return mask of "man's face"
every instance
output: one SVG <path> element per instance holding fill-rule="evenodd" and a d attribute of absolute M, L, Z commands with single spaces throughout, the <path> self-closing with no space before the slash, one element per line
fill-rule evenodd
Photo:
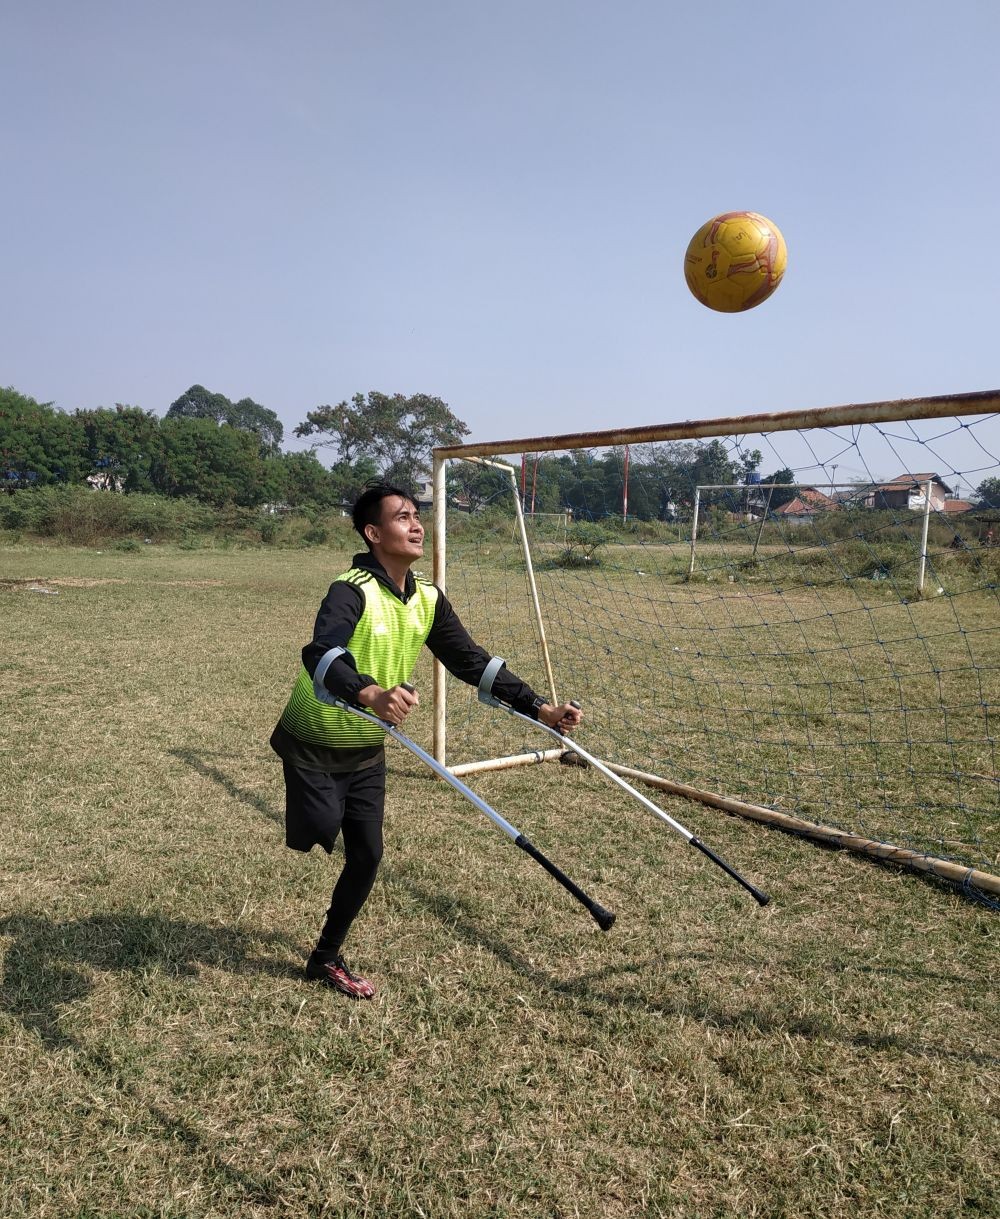
<path fill-rule="evenodd" d="M 414 560 L 423 556 L 424 529 L 416 505 L 411 501 L 399 496 L 387 496 L 381 503 L 382 514 L 378 524 L 366 526 L 366 535 L 385 557 Z"/>

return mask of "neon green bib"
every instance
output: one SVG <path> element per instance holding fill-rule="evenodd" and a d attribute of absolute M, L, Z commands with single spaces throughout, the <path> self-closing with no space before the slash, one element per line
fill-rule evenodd
<path fill-rule="evenodd" d="M 364 609 L 347 646 L 360 673 L 370 674 L 384 690 L 409 681 L 419 653 L 431 629 L 438 595 L 437 587 L 417 577 L 415 592 L 405 604 L 390 592 L 368 570 L 353 568 L 336 579 L 352 584 L 364 597 Z M 312 679 L 303 665 L 281 718 L 282 725 L 302 742 L 332 748 L 358 748 L 380 743 L 384 737 L 384 730 L 357 717 L 321 702 L 315 696 Z"/>

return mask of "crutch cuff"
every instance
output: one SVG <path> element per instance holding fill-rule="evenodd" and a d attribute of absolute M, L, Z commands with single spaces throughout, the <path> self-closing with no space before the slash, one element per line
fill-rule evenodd
<path fill-rule="evenodd" d="M 478 686 L 478 695 L 479 701 L 492 706 L 500 705 L 500 701 L 492 693 L 493 684 L 498 673 L 506 664 L 505 660 L 499 656 L 495 656 L 489 661 L 482 674 Z"/>
<path fill-rule="evenodd" d="M 313 688 L 314 694 L 318 701 L 331 705 L 336 705 L 337 701 L 325 686 L 325 676 L 330 666 L 338 657 L 349 654 L 345 647 L 335 647 L 328 650 L 320 659 L 313 674 Z"/>

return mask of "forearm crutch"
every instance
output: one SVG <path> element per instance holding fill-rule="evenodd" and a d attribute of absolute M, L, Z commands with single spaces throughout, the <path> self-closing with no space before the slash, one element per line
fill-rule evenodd
<path fill-rule="evenodd" d="M 404 734 L 394 725 L 368 712 L 334 696 L 314 679 L 314 689 L 321 701 L 375 724 L 418 758 L 482 812 L 522 850 L 536 861 L 565 889 L 585 907 L 602 931 L 608 931 L 615 922 L 616 914 L 605 908 L 588 895 L 538 849 L 514 826 L 499 814 L 444 766 Z M 403 682 L 401 687 L 413 693 L 413 687 Z"/>
<path fill-rule="evenodd" d="M 486 704 L 503 709 L 515 718 L 543 731 L 561 741 L 568 748 L 630 794 L 646 808 L 676 831 L 691 845 L 707 857 L 746 890 L 762 907 L 770 901 L 769 896 L 751 883 L 686 828 L 611 769 L 603 762 L 589 753 L 574 741 L 568 744 L 566 736 L 558 730 L 518 711 L 492 694 L 492 684 L 496 674 L 505 662 L 500 658 L 494 658 L 487 667 L 480 682 L 479 699 Z M 580 704 L 570 703 L 576 707 Z"/>

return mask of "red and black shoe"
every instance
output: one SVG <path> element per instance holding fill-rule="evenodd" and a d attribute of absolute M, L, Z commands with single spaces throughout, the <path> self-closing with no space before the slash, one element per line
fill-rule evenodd
<path fill-rule="evenodd" d="M 356 998 L 370 999 L 374 997 L 375 987 L 369 980 L 352 972 L 339 954 L 324 960 L 313 951 L 306 964 L 306 974 L 309 979 L 320 981 L 349 996 Z"/>

